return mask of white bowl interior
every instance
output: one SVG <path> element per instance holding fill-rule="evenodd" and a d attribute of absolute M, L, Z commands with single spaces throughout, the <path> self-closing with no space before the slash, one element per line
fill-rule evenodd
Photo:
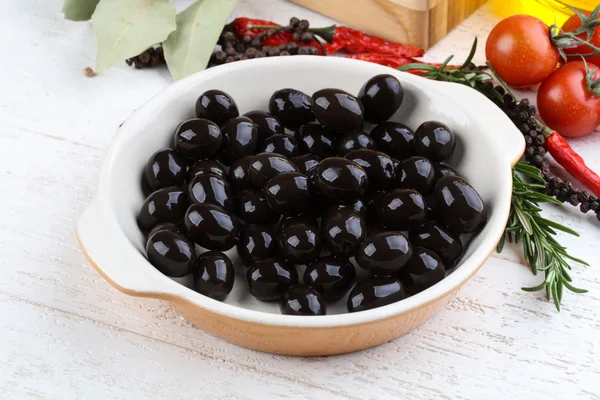
<path fill-rule="evenodd" d="M 457 269 L 467 268 L 474 271 L 478 265 L 491 251 L 504 225 L 508 208 L 510 185 L 509 165 L 506 157 L 499 149 L 487 116 L 469 112 L 470 105 L 459 95 L 455 95 L 447 84 L 432 82 L 382 66 L 360 62 L 328 62 L 319 57 L 288 57 L 297 61 L 269 62 L 265 60 L 233 63 L 237 66 L 218 67 L 208 70 L 191 79 L 177 83 L 144 106 L 144 113 L 135 113 L 126 123 L 117 140 L 120 151 L 112 151 L 108 167 L 103 168 L 99 190 L 106 190 L 110 202 L 109 206 L 123 232 L 135 249 L 143 254 L 145 245 L 144 236 L 136 225 L 136 217 L 144 198 L 140 185 L 142 169 L 150 156 L 160 148 L 170 147 L 175 127 L 182 121 L 194 117 L 194 107 L 197 97 L 206 90 L 217 89 L 227 92 L 235 99 L 241 113 L 256 109 L 268 110 L 268 99 L 275 90 L 288 87 L 299 89 L 309 94 L 326 87 L 339 88 L 356 95 L 365 81 L 379 73 L 395 73 L 402 82 L 405 92 L 404 103 L 392 119 L 403 123 L 415 129 L 424 121 L 437 120 L 447 124 L 460 138 L 457 150 L 449 164 L 457 169 L 475 187 L 489 207 L 490 218 L 484 229 L 472 238 Z M 225 303 L 245 308 L 279 314 L 278 304 L 258 301 L 248 293 L 244 266 L 238 263 L 235 287 Z M 403 302 L 411 301 L 413 305 L 432 298 L 426 294 L 444 283 L 448 278 L 437 285 Z M 328 315 L 346 312 L 344 300 L 328 306 Z M 199 301 L 198 294 L 190 290 L 188 295 Z M 234 261 L 237 257 L 234 248 L 228 253 Z M 189 285 L 189 278 L 181 278 L 179 282 Z M 146 262 L 148 271 L 154 269 L 150 263 Z M 107 187 L 100 186 L 107 181 Z"/>

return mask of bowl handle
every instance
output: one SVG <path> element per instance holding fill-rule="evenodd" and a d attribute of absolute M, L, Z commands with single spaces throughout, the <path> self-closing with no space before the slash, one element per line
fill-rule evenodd
<path fill-rule="evenodd" d="M 504 147 L 504 153 L 512 167 L 519 161 L 525 150 L 525 141 L 523 135 L 510 119 L 497 107 L 491 100 L 471 87 L 461 84 L 449 82 L 438 82 L 445 86 L 452 86 L 452 95 L 455 97 L 458 91 L 466 103 L 473 110 L 479 115 L 485 118 L 492 115 L 497 115 L 493 121 L 488 121 L 500 132 L 504 134 L 495 138 L 499 146 Z"/>
<path fill-rule="evenodd" d="M 139 261 L 145 257 L 136 251 L 121 246 L 121 240 L 128 240 L 122 232 L 117 232 L 124 238 L 116 237 L 117 233 L 109 231 L 100 216 L 96 200 L 94 200 L 84 211 L 77 224 L 76 233 L 78 241 L 84 255 L 95 269 L 110 283 L 121 291 L 133 296 L 164 298 L 174 295 L 173 290 L 177 291 L 177 284 L 166 278 L 155 269 L 151 268 L 138 271 L 138 265 L 145 265 Z"/>

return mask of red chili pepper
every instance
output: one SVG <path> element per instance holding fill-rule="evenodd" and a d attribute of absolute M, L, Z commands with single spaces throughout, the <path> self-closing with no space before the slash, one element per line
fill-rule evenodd
<path fill-rule="evenodd" d="M 356 59 L 360 60 L 367 61 L 390 67 L 395 68 L 414 62 L 415 60 L 411 58 L 394 56 L 394 55 L 385 54 L 369 53 L 362 53 L 356 54 L 347 55 L 346 58 Z"/>
<path fill-rule="evenodd" d="M 567 142 L 558 132 L 554 131 L 552 134 L 546 137 L 546 148 L 557 162 L 574 177 L 590 189 L 596 196 L 600 196 L 600 177 L 586 165 L 584 161 L 570 146 Z"/>
<path fill-rule="evenodd" d="M 420 48 L 413 46 L 396 43 L 392 43 L 380 38 L 366 34 L 357 30 L 348 27 L 340 26 L 336 26 L 334 37 L 332 43 L 324 43 L 328 55 L 336 51 L 343 50 L 352 53 L 365 53 L 365 52 L 394 55 L 400 57 L 419 57 L 424 54 L 424 50 Z"/>
<path fill-rule="evenodd" d="M 276 27 L 281 26 L 271 21 L 262 20 L 256 19 L 245 18 L 241 17 L 242 18 L 236 18 L 233 22 L 233 29 L 234 33 L 237 37 L 241 39 L 244 35 L 255 36 L 265 31 L 266 28 L 254 28 L 251 26 L 271 26 Z"/>

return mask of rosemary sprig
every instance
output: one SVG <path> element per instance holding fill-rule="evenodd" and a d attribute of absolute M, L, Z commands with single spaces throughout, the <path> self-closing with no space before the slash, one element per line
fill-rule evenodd
<path fill-rule="evenodd" d="M 546 185 L 540 170 L 527 162 L 518 162 L 513 169 L 513 189 L 509 219 L 503 236 L 497 246 L 497 251 L 501 252 L 507 240 L 516 244 L 522 244 L 525 259 L 529 265 L 533 274 L 537 275 L 538 271 L 543 271 L 545 275 L 544 281 L 535 287 L 523 287 L 522 290 L 530 292 L 545 290 L 547 298 L 553 301 L 557 310 L 560 311 L 564 287 L 575 293 L 586 293 L 587 290 L 574 287 L 569 272 L 571 268 L 569 260 L 588 266 L 587 263 L 568 254 L 565 247 L 559 244 L 555 238 L 558 230 L 578 237 L 577 232 L 555 222 L 542 217 L 540 204 L 547 203 L 562 204 L 561 202 L 541 192 Z M 509 87 L 497 76 L 489 64 L 490 73 L 478 68 L 473 69 L 472 61 L 477 45 L 476 37 L 470 52 L 464 63 L 459 67 L 447 67 L 453 56 L 449 57 L 438 67 L 427 64 L 413 63 L 399 67 L 398 70 L 412 72 L 433 80 L 446 81 L 463 84 L 481 92 L 489 98 L 496 98 L 502 105 L 505 96 L 496 90 L 492 84 L 494 77 L 498 79 L 510 97 L 515 98 Z"/>

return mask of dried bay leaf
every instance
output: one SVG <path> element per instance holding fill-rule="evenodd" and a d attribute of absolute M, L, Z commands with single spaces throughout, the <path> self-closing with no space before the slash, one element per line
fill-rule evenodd
<path fill-rule="evenodd" d="M 74 21 L 86 21 L 90 19 L 99 1 L 100 0 L 64 0 L 62 12 L 63 11 L 66 19 Z"/>

